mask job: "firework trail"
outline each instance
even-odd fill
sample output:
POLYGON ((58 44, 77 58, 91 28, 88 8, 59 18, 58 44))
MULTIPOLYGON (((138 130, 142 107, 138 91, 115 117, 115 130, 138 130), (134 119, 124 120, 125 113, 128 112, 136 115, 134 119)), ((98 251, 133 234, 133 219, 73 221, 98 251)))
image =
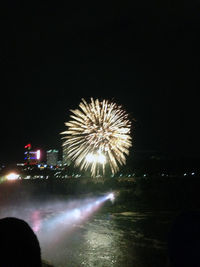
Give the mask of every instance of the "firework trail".
POLYGON ((70 121, 65 123, 68 129, 60 134, 66 135, 62 138, 66 140, 63 142, 64 152, 69 160, 73 161, 76 166, 86 170, 90 169, 92 177, 105 173, 105 166, 107 163, 114 175, 119 169, 119 165, 122 165, 126 163, 126 157, 129 153, 129 149, 132 145, 130 133, 131 123, 126 112, 119 106, 115 103, 110 102, 104 99, 101 103, 98 99, 95 100, 91 97, 91 102, 87 103, 84 98, 79 105, 79 109, 71 110, 72 114, 70 115, 71 119, 70 121))

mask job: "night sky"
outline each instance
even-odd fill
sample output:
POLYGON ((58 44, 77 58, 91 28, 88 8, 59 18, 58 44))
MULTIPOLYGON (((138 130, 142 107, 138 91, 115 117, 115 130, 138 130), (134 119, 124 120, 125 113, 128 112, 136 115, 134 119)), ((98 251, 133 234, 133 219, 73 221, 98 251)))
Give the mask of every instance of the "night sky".
POLYGON ((44 149, 60 148, 62 142, 59 133, 65 130, 64 122, 69 119, 69 109, 77 108, 82 98, 87 100, 91 97, 102 99, 109 99, 123 106, 133 120, 133 148, 133 152, 144 151, 165 154, 173 156, 199 156, 199 98, 196 94, 200 84, 199 79, 200 19, 198 2, 177 2, 164 1, 160 4, 150 1, 139 1, 140 3, 132 5, 119 1, 112 5, 108 3, 96 5, 86 1, 62 4, 56 1, 53 3, 40 1, 39 3, 7 1, 7 5, 1 8, 3 20, 1 27, 1 100, 0 104, 1 118, 0 164, 23 161, 23 148, 29 141, 35 147, 44 149))

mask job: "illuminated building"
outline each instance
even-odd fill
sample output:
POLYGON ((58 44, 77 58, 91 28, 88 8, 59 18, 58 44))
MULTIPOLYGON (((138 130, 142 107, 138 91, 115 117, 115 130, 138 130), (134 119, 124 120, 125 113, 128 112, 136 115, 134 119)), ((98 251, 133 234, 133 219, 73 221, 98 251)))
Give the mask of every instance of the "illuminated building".
POLYGON ((52 166, 56 166, 58 163, 58 150, 52 149, 50 150, 48 150, 47 153, 47 165, 52 166))
POLYGON ((24 152, 25 156, 25 164, 30 165, 34 165, 38 164, 40 160, 41 154, 40 150, 32 151, 31 150, 31 144, 27 144, 24 148, 25 148, 25 154, 24 152))

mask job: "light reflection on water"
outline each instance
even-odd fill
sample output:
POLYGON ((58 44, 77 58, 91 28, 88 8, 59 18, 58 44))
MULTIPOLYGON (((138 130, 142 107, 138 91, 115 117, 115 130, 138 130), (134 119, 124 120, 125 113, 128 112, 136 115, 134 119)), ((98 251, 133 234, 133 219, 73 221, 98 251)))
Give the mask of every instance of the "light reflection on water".
POLYGON ((120 231, 115 232, 115 225, 114 221, 108 220, 105 217, 101 219, 96 219, 86 225, 87 229, 86 234, 85 232, 84 238, 86 242, 86 254, 83 250, 83 256, 82 254, 83 259, 81 263, 86 266, 115 266, 117 262, 117 259, 121 253, 120 251, 119 242, 122 237, 123 233, 120 233, 120 231))
MULTIPOLYGON (((84 237, 86 243, 82 255, 83 259, 81 264, 85 266, 134 266, 139 267, 150 266, 155 267, 155 264, 158 258, 152 259, 147 263, 144 259, 145 257, 158 256, 155 254, 165 254, 165 249, 166 245, 163 241, 150 237, 144 235, 140 228, 138 228, 141 220, 147 220, 150 215, 148 214, 133 213, 128 216, 124 214, 105 215, 105 214, 98 215, 84 227, 88 230, 86 230, 84 237), (133 221, 138 224, 135 230, 133 221)), ((163 262, 165 262, 165 258, 163 258, 163 262)))
POLYGON ((109 213, 102 211, 97 213, 87 221, 82 224, 74 226, 74 232, 67 236, 60 243, 56 245, 55 251, 52 253, 43 248, 44 257, 56 266, 64 267, 65 266, 86 266, 90 267, 97 266, 116 266, 155 267, 166 266, 166 245, 165 241, 166 217, 168 215, 145 213, 109 213), (164 226, 163 229, 157 229, 158 224, 164 226))
MULTIPOLYGON (((86 266, 90 267, 97 266, 117 266, 154 267, 166 266, 166 236, 171 214, 146 212, 134 212, 126 211, 126 207, 124 207, 124 212, 116 213, 111 208, 107 209, 103 207, 85 220, 80 222, 73 222, 69 231, 67 231, 66 224, 60 224, 58 229, 53 229, 54 232, 53 239, 51 230, 45 229, 38 231, 41 227, 41 221, 45 221, 55 217, 63 213, 62 204, 56 204, 53 206, 43 205, 42 209, 39 205, 22 205, 19 207, 11 207, 4 210, 4 216, 14 216, 22 218, 29 222, 32 227, 36 232, 40 242, 42 250, 42 257, 51 263, 56 267, 71 267, 86 266)), ((74 204, 72 208, 77 208, 74 204)))

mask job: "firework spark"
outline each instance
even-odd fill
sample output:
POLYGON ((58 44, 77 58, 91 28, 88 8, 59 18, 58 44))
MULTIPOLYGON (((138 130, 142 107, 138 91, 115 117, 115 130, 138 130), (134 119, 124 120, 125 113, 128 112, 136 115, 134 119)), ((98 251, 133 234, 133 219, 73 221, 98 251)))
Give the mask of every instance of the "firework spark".
POLYGON ((129 154, 129 149, 132 145, 130 133, 131 123, 126 112, 119 106, 115 103, 110 102, 104 99, 101 103, 98 99, 95 100, 91 97, 91 102, 87 103, 84 98, 79 105, 79 109, 74 110, 70 110, 72 113, 70 121, 65 123, 67 127, 67 131, 60 133, 66 135, 62 138, 65 139, 63 144, 66 157, 70 160, 74 162, 75 166, 80 167, 81 170, 86 169, 84 170, 90 169, 92 177, 94 177, 105 172, 105 165, 108 164, 113 174, 119 170, 119 165, 122 165, 126 163, 126 158, 125 156, 129 154))

